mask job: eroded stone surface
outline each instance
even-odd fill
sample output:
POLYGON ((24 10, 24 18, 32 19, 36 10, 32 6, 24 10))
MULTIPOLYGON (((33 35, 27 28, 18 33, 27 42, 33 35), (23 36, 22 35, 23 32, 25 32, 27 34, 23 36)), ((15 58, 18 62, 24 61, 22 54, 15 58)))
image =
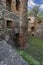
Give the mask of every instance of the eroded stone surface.
POLYGON ((3 41, 0 41, 0 65, 28 65, 28 63, 17 53, 15 49, 11 49, 13 48, 8 44, 7 43, 5 40, 1 40, 3 41))

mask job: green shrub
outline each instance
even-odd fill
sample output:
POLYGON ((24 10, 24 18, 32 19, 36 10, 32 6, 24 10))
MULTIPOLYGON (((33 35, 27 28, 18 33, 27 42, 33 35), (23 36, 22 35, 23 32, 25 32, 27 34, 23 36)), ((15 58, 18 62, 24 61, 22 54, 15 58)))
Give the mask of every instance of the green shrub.
POLYGON ((28 63, 28 64, 33 65, 40 65, 40 63, 39 62, 35 60, 29 55, 24 51, 20 50, 19 53, 28 63))
POLYGON ((43 65, 43 61, 41 61, 41 65, 43 65))

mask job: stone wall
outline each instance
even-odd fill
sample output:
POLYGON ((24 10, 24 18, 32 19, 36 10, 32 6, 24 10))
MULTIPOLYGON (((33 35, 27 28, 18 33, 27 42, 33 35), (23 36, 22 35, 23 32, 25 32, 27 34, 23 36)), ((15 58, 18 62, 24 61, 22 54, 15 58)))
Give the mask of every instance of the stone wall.
MULTIPOLYGON (((9 11, 6 9, 6 3, 8 2, 6 0, 2 0, 0 1, 0 19, 1 21, 0 21, 0 30, 3 27, 4 29, 7 32, 8 29, 7 29, 7 20, 10 21, 14 22, 15 25, 16 25, 16 26, 19 29, 19 32, 21 34, 21 32, 24 32, 22 33, 23 34, 22 36, 24 36, 22 38, 24 38, 26 35, 24 35, 25 32, 27 28, 26 24, 27 25, 27 14, 26 13, 27 13, 27 0, 24 1, 24 0, 20 0, 20 6, 19 6, 19 10, 18 11, 16 10, 16 0, 12 0, 12 2, 11 2, 11 11, 9 11), (3 23, 1 24, 1 23, 3 23), (2 24, 4 24, 2 25, 2 24), (4 27, 3 26, 4 25, 4 27), (21 31, 20 31, 21 30, 21 31)), ((22 43, 24 43, 23 39, 21 39, 22 42, 20 45, 22 45, 22 43)), ((5 35, 3 34, 5 36, 6 34, 5 35)), ((1 35, 1 33, 0 34, 1 35)), ((12 31, 12 30, 11 31, 12 31)), ((20 38, 20 37, 19 37, 20 38)), ((20 41, 20 40, 19 40, 20 41)), ((20 42, 19 43, 20 43, 20 42)))
POLYGON ((5 20, 1 18, 0 21, 0 40, 4 38, 5 32, 5 20))
POLYGON ((35 36, 35 37, 42 38, 43 38, 43 22, 42 20, 39 24, 38 21, 33 18, 35 17, 31 17, 29 21, 28 22, 28 33, 35 36), (33 26, 33 31, 32 29, 33 26))
POLYGON ((26 27, 27 23, 27 0, 23 1, 25 0, 21 0, 20 11, 20 25, 22 28, 23 30, 23 27, 26 31, 27 25, 26 27))

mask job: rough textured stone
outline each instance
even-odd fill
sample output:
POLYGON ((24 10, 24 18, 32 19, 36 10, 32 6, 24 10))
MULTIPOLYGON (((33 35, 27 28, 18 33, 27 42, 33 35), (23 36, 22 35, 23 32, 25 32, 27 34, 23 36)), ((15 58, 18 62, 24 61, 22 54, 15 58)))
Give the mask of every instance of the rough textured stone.
MULTIPOLYGON (((0 35, 2 35, 0 36, 1 39, 1 36, 4 36, 5 37, 5 34, 9 34, 8 31, 10 29, 8 28, 7 23, 8 23, 8 21, 10 21, 15 24, 13 26, 15 26, 15 28, 17 27, 19 29, 19 33, 20 33, 20 28, 24 33, 23 34, 26 32, 27 26, 26 22, 27 22, 27 0, 24 1, 24 0, 20 0, 20 6, 18 7, 19 8, 19 10, 16 9, 17 7, 16 7, 16 4, 18 4, 18 3, 16 3, 16 0, 10 0, 10 1, 13 1, 9 3, 9 0, 0 0, 0 11, 1 13, 0 13, 0 19, 1 19, 0 21, 0 35), (3 27, 3 31, 1 29, 3 27), (4 32, 4 34, 2 33, 1 32, 4 32), (2 19, 4 20, 2 21, 2 19), (9 10, 10 9, 10 10, 9 10)), ((13 28, 14 29, 14 27, 13 28)), ((12 29, 12 28, 11 28, 12 29)), ((12 30, 11 30, 12 31, 12 30)), ((24 41, 23 42, 24 42, 24 41)))
MULTIPOLYGON (((12 23, 17 24, 14 26, 17 27, 19 30, 22 29, 23 27, 21 28, 22 24, 24 27, 26 27, 26 21, 27 19, 26 18, 27 18, 26 12, 27 13, 27 8, 26 7, 28 6, 26 4, 27 4, 27 0, 24 1, 24 0, 20 0, 20 8, 19 9, 21 9, 18 11, 16 10, 16 4, 18 4, 18 3, 16 3, 16 0, 12 0, 12 2, 9 4, 9 0, 8 0, 8 2, 6 0, 0 0, 0 65, 28 65, 27 62, 24 61, 24 59, 21 56, 19 56, 19 54, 15 51, 15 49, 12 49, 12 47, 9 44, 7 44, 7 41, 9 43, 8 41, 9 41, 9 37, 10 35, 9 35, 9 30, 12 32, 12 30, 11 30, 12 28, 10 29, 8 28, 8 26, 7 26, 7 21, 12 21, 12 23), (9 4, 9 5, 7 6, 7 4, 9 4), (12 9, 9 11, 9 9, 12 9), (21 26, 20 23, 22 23, 21 26), (9 9, 6 8, 8 7, 9 9), (9 6, 10 4, 11 6, 9 6), (11 7, 11 8, 9 8, 9 7, 11 7), (3 39, 5 39, 4 41, 3 39), (8 3, 6 4, 6 3, 8 3), (20 21, 22 21, 20 22, 20 21), (23 23, 23 22, 25 22, 23 23), (5 41, 5 40, 7 40, 5 41), (8 7, 9 6, 9 7, 8 7), (25 24, 25 25, 24 24, 25 24)), ((14 37, 13 34, 14 32, 11 34, 12 36, 10 37, 11 39, 10 39, 10 43, 12 45, 13 41, 11 39, 13 39, 11 38, 13 36, 14 37)), ((22 31, 25 32, 23 30, 22 31)), ((19 31, 19 33, 21 32, 19 31)), ((14 28, 13 28, 14 31, 14 28)), ((11 1, 11 0, 10 0, 11 1)), ((17 38, 16 38, 17 39, 17 38)), ((16 40, 17 41, 17 40, 16 40)), ((24 41, 23 42, 24 42, 24 41)), ((15 43, 15 42, 14 43, 15 43)))
POLYGON ((1 40, 3 41, 0 41, 0 65, 28 65, 28 63, 17 53, 15 49, 11 49, 13 48, 9 45, 7 43, 5 40, 1 40))
POLYGON ((30 16, 28 19, 29 21, 28 22, 28 33, 34 36, 39 38, 43 38, 43 20, 41 20, 40 24, 37 19, 36 21, 34 16, 30 16), (30 19, 31 20, 29 20, 29 19, 30 19))

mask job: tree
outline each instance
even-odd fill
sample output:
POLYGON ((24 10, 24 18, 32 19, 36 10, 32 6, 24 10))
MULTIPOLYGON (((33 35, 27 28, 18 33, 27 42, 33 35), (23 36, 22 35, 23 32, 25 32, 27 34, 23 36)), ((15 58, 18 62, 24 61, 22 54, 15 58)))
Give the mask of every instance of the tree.
POLYGON ((37 16, 37 15, 39 12, 39 6, 34 6, 34 8, 32 9, 32 13, 36 18, 37 16))
POLYGON ((40 24, 43 18, 43 12, 39 12, 37 16, 37 19, 40 24))
POLYGON ((33 15, 33 16, 37 17, 37 15, 39 12, 39 6, 34 6, 32 10, 28 13, 29 16, 33 15))

